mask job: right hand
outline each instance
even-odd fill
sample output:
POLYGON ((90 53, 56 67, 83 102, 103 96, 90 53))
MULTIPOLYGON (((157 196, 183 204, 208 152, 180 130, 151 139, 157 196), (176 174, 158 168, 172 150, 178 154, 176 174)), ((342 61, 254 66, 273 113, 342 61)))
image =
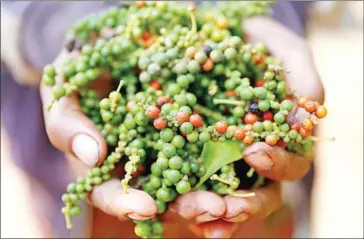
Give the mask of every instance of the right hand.
MULTIPOLYGON (((53 99, 51 88, 41 84, 40 90, 42 102, 44 106, 44 117, 46 129, 50 142, 58 149, 65 154, 70 163, 71 169, 80 172, 84 175, 93 167, 101 165, 107 154, 107 145, 101 133, 87 116, 83 114, 78 100, 76 96, 65 97, 55 103, 50 111, 45 108, 53 99)), ((95 186, 89 197, 89 200, 91 204, 104 212, 122 220, 146 220, 154 217, 157 212, 157 207, 152 197, 145 192, 130 188, 127 194, 123 194, 123 187, 119 179, 114 178, 98 186, 95 186)), ((190 224, 199 223, 215 220, 222 217, 226 210, 225 203, 222 197, 210 192, 192 192, 184 196, 178 197, 178 207, 172 206, 171 214, 173 218, 177 218, 190 224)), ((111 89, 111 80, 107 77, 103 76, 95 82, 94 89, 97 89, 99 96, 105 96, 111 89)), ((57 67, 73 54, 63 51, 54 62, 57 67)), ((61 76, 55 78, 62 82, 61 76)))

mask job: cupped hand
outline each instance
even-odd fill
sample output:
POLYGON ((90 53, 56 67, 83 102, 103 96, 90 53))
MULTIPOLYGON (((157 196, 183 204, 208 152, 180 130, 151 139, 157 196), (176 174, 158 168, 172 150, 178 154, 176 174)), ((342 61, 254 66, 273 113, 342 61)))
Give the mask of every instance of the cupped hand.
MULTIPOLYGON (((309 170, 311 165, 311 159, 292 153, 288 152, 277 146, 273 147, 261 142, 253 144, 245 149, 244 153, 244 160, 261 175, 274 181, 266 186, 252 191, 255 192, 257 196, 249 198, 238 198, 230 196, 224 197, 226 211, 221 220, 215 221, 211 223, 205 223, 200 225, 200 231, 205 237, 226 238, 231 236, 238 225, 235 224, 244 222, 250 219, 257 218, 264 219, 282 206, 280 181, 289 180, 298 180, 304 177, 309 170)), ((324 102, 324 89, 315 68, 312 56, 309 48, 305 40, 295 34, 285 27, 276 22, 272 19, 265 17, 256 17, 244 22, 244 29, 250 43, 256 43, 261 42, 266 44, 273 56, 283 61, 283 66, 288 72, 286 76, 287 85, 295 90, 300 95, 305 96, 320 103, 324 102)), ((295 106, 288 116, 288 122, 299 122, 309 114, 297 106, 296 101, 293 99, 295 106)), ((248 193, 251 191, 241 191, 248 193)))
MULTIPOLYGON (((53 96, 51 88, 41 85, 40 90, 42 102, 44 106, 44 117, 46 129, 49 139, 54 146, 65 154, 71 168, 78 175, 84 175, 93 167, 101 165, 105 158, 107 153, 107 146, 103 136, 90 119, 83 113, 78 99, 76 95, 65 97, 55 103, 49 112, 46 107, 53 101, 53 96)), ((123 194, 123 187, 119 179, 115 178, 94 187, 88 198, 90 203, 104 212, 121 220, 146 220, 154 217, 157 212, 157 207, 155 201, 145 192, 130 188, 127 194, 123 194)), ((194 192, 187 195, 179 197, 175 203, 171 206, 167 215, 172 221, 184 221, 184 225, 189 220, 201 223, 221 218, 225 211, 225 204, 222 198, 210 192, 194 192)), ((100 97, 105 97, 112 88, 111 81, 109 75, 104 74, 89 87, 95 89, 100 97)), ((67 59, 77 56, 77 52, 68 53, 65 49, 57 58, 54 63, 57 68, 67 59)), ((63 82, 62 77, 56 76, 57 83, 63 82)))

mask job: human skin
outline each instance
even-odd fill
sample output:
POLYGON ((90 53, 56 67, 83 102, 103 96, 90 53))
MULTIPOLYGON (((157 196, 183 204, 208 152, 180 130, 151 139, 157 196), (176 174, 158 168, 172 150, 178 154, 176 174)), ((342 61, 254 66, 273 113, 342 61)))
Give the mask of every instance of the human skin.
MULTIPOLYGON (((263 220, 282 207, 281 187, 280 182, 286 180, 292 181, 301 179, 310 169, 311 159, 287 152, 278 147, 271 147, 264 143, 256 143, 246 148, 244 152, 244 160, 259 173, 263 176, 274 181, 265 187, 254 190, 256 197, 250 198, 236 198, 229 196, 222 197, 210 192, 201 191, 191 192, 178 198, 175 202, 171 204, 165 218, 166 223, 188 225, 195 236, 200 235, 207 237, 231 237, 237 228, 242 228, 244 223, 248 223, 255 220, 263 220)), ((309 48, 304 40, 270 18, 262 17, 257 17, 244 22, 244 29, 249 42, 262 42, 266 44, 273 55, 283 60, 284 67, 288 70, 287 79, 288 85, 296 90, 298 94, 306 96, 313 100, 323 103, 324 97, 324 91, 314 66, 309 48)), ((86 171, 93 167, 102 163, 106 155, 106 144, 104 139, 93 123, 82 112, 77 98, 75 96, 65 98, 56 103, 50 112, 44 110, 44 117, 48 136, 53 145, 64 153, 73 165, 78 160, 77 168, 86 171)), ((114 179, 95 187, 88 200, 92 205, 104 212, 118 218, 122 221, 133 219, 138 220, 144 220, 154 217, 156 213, 156 206, 153 199, 146 193, 135 189, 130 189, 128 194, 124 195, 120 180, 114 179)), ((40 90, 43 104, 47 105, 53 99, 49 88, 41 86, 40 90)), ((295 106, 288 120, 299 121, 307 114, 295 106)), ((64 51, 55 62, 60 63, 69 56, 64 51)), ((106 90, 96 86, 100 94, 106 90)), ((237 236, 243 236, 244 232, 240 232, 237 236)), ((100 79, 104 84, 107 80, 100 79)))

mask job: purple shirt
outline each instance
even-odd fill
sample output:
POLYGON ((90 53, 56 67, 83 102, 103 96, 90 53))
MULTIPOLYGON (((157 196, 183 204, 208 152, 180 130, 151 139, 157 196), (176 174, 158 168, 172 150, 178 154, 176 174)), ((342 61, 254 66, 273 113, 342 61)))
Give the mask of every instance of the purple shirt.
MULTIPOLYGON (((81 234, 76 231, 69 232, 65 227, 63 215, 60 211, 62 205, 61 196, 69 182, 69 175, 64 155, 53 147, 48 140, 45 130, 39 93, 37 89, 23 87, 17 84, 2 63, 1 68, 1 110, 2 124, 10 138, 13 155, 13 159, 18 166, 42 183, 45 188, 50 192, 57 207, 53 208, 45 208, 39 213, 44 213, 54 227, 57 237, 76 237, 81 234)), ((61 48, 65 31, 76 19, 105 8, 109 4, 103 5, 97 1, 66 1, 16 1, 14 2, 2 2, 2 6, 13 12, 23 20, 22 33, 22 50, 28 62, 40 69, 54 60, 61 48)), ((284 2, 274 5, 274 16, 277 20, 286 25, 301 36, 305 35, 304 21, 305 17, 305 2, 284 2)), ((76 219, 75 224, 81 221, 76 219)))

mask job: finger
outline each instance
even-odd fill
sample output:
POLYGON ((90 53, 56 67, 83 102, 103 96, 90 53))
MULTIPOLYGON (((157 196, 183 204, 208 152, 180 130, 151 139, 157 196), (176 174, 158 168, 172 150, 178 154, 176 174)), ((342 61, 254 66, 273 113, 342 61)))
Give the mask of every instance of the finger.
POLYGON ((113 216, 117 217, 121 220, 146 220, 152 218, 156 215, 157 211, 157 207, 155 202, 152 197, 145 192, 130 188, 128 188, 128 193, 126 194, 123 193, 123 187, 120 182, 120 181, 116 179, 112 179, 94 188, 89 198, 91 204, 105 212, 113 216))
MULTIPOLYGON (((55 103, 50 111, 49 111, 44 107, 44 115, 46 130, 51 143, 58 149, 67 154, 72 154, 90 167, 97 165, 99 165, 106 155, 107 150, 105 140, 99 131, 90 119, 83 114, 78 100, 74 95, 69 97, 64 97, 55 103)), ((51 89, 41 84, 40 89, 41 98, 44 106, 46 106, 53 100, 53 95, 51 89)), ((63 53, 56 61, 57 63, 60 59, 64 59, 65 55, 63 53)), ((57 77, 60 82, 63 80, 59 77, 57 77)))
POLYGON ((177 198, 177 200, 172 204, 170 206, 165 216, 164 215, 165 220, 178 220, 179 216, 187 220, 194 220, 197 222, 201 222, 212 221, 217 219, 224 215, 226 207, 223 198, 214 193, 205 191, 194 191, 196 192, 191 192, 177 198))
POLYGON ((203 223, 198 227, 201 228, 201 229, 205 238, 231 238, 237 227, 237 224, 235 223, 228 222, 220 219, 215 221, 203 223))
POLYGON ((281 185, 277 182, 272 183, 264 187, 249 191, 241 190, 236 191, 242 193, 246 193, 255 192, 256 195, 253 197, 242 198, 228 195, 224 197, 225 202, 226 206, 226 212, 223 219, 230 222, 242 222, 247 220, 252 217, 265 218, 275 211, 281 208, 282 204, 281 195, 281 185))
POLYGON ((300 155, 289 152, 279 147, 273 147, 263 142, 257 142, 246 148, 243 153, 245 162, 255 169, 257 173, 272 180, 297 180, 303 178, 309 170, 311 165, 311 159, 305 157, 300 155))
POLYGON ((317 72, 314 67, 314 63, 310 49, 306 41, 279 23, 267 17, 253 17, 255 18, 245 20, 243 26, 246 34, 247 34, 249 41, 254 43, 261 42, 265 43, 268 47, 271 53, 276 57, 282 60, 284 66, 289 72, 287 75, 287 83, 297 89, 298 93, 306 96, 323 104, 324 98, 324 90, 317 72))

